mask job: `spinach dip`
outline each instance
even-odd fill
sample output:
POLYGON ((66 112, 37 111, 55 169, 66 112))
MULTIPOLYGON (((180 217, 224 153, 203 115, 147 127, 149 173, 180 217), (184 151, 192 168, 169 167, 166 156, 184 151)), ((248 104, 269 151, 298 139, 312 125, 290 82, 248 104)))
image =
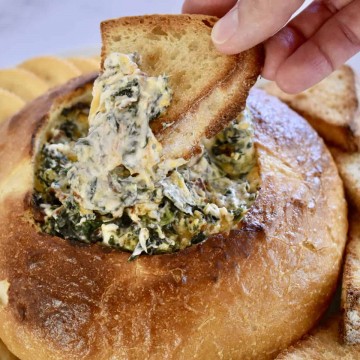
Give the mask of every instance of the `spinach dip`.
POLYGON ((64 109, 47 133, 36 162, 34 199, 37 211, 36 218, 44 232, 68 239, 90 243, 97 242, 119 249, 131 252, 131 260, 143 253, 151 254, 170 253, 203 241, 211 234, 228 231, 241 220, 256 198, 259 185, 259 177, 253 140, 252 116, 246 110, 224 130, 211 140, 204 141, 202 153, 191 160, 179 159, 165 159, 162 155, 162 147, 152 132, 150 125, 152 120, 164 114, 171 102, 172 93, 166 76, 149 77, 138 68, 140 60, 136 53, 128 55, 113 53, 106 59, 104 73, 95 81, 92 104, 82 102, 64 109))

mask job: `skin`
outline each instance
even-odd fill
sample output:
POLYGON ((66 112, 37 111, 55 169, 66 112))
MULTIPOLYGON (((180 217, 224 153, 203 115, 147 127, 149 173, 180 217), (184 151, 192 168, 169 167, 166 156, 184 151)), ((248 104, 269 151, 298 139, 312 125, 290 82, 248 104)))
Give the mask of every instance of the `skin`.
POLYGON ((221 18, 214 28, 212 35, 213 41, 218 50, 226 54, 235 54, 248 49, 264 41, 266 54, 265 63, 262 75, 267 79, 275 81, 281 89, 289 93, 298 93, 316 84, 360 51, 360 0, 320 0, 314 1, 303 11, 287 24, 292 15, 305 2, 301 0, 208 0, 185 0, 183 7, 183 13, 197 13, 215 15, 221 18))

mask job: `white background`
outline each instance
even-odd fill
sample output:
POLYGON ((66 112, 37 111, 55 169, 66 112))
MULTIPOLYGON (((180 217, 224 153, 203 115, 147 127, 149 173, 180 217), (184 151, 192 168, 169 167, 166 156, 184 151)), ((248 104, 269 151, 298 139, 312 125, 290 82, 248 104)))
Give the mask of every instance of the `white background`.
MULTIPOLYGON (((134 15, 158 13, 180 13, 183 0, 0 0, 0 68, 11 67, 32 56, 47 55, 88 54, 100 48, 100 34, 99 25, 101 21, 110 18, 128 15, 134 15)), ((360 73, 360 55, 351 61, 360 73)))
POLYGON ((180 13, 183 0, 0 0, 0 67, 13 66, 31 56, 61 54, 91 48, 100 48, 100 32, 99 25, 102 20, 121 16, 157 13, 180 13))

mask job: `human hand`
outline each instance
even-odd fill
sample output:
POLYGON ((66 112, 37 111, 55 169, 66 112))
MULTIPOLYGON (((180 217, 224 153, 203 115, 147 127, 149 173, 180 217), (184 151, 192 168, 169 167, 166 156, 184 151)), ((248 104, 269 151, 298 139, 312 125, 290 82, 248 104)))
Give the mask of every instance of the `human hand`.
POLYGON ((286 24, 296 10, 303 4, 305 0, 239 0, 185 0, 183 7, 183 13, 198 13, 223 16, 214 27, 212 34, 213 41, 218 50, 227 54, 234 54, 245 50, 265 40, 265 63, 262 76, 277 83, 281 89, 290 93, 296 93, 314 85, 332 72, 360 50, 360 0, 320 0, 314 1, 300 14, 286 24))

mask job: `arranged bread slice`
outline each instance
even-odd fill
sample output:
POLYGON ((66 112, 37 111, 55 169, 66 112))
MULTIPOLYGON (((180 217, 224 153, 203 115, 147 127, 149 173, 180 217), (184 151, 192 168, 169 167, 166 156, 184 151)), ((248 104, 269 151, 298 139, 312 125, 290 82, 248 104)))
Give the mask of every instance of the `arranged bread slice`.
POLYGON ((318 327, 308 335, 305 339, 301 340, 280 354, 275 360, 337 360, 341 359, 352 360, 360 359, 360 346, 349 346, 342 344, 339 334, 339 315, 328 320, 326 324, 318 327))
POLYGON ((53 87, 64 83, 72 78, 82 75, 79 69, 74 65, 70 62, 64 59, 59 58, 50 56, 43 56, 30 59, 20 64, 19 67, 27 70, 33 73, 42 79, 51 87, 53 87))
POLYGON ((18 111, 25 105, 25 101, 15 94, 5 89, 0 88, 0 123, 2 122, 14 114, 18 111))
POLYGON ((100 64, 99 66, 99 62, 94 59, 90 58, 80 57, 72 57, 67 59, 70 62, 78 68, 82 74, 86 74, 95 71, 99 70, 100 64))
POLYGON ((0 359, 3 360, 18 360, 18 358, 10 352, 2 341, 0 339, 0 359))
POLYGON ((355 72, 348 66, 343 66, 318 84, 311 88, 301 93, 294 95, 290 95, 283 92, 279 89, 275 83, 270 83, 265 86, 265 90, 269 93, 276 96, 286 103, 297 112, 304 116, 310 123, 327 142, 348 151, 358 150, 360 147, 360 121, 359 98, 359 84, 355 72))
POLYGON ((153 130, 163 144, 165 153, 170 157, 178 157, 192 152, 196 149, 200 138, 204 136, 211 137, 220 130, 240 112, 244 109, 249 90, 256 80, 260 72, 263 60, 262 48, 258 47, 237 55, 229 56, 220 54, 212 44, 210 35, 217 18, 200 15, 153 15, 138 17, 127 17, 105 21, 101 25, 103 46, 102 51, 102 64, 107 56, 112 52, 130 53, 137 52, 142 56, 142 62, 140 68, 149 75, 158 75, 165 74, 169 76, 169 82, 173 92, 173 100, 166 114, 161 118, 154 121, 152 125, 153 130))
POLYGON ((360 211, 354 211, 351 215, 350 219, 349 240, 346 249, 346 254, 344 268, 342 288, 342 300, 343 320, 342 325, 344 340, 346 344, 360 344, 360 211))
POLYGON ((18 360, 18 358, 11 353, 7 348, 4 343, 0 340, 0 359, 3 360, 18 360))
POLYGON ((101 56, 99 55, 95 55, 90 57, 89 58, 96 61, 100 68, 101 59, 101 56))
POLYGON ((18 68, 14 68, 12 69, 4 69, 0 70, 0 87, 12 92, 20 97, 25 101, 29 101, 41 95, 48 90, 49 86, 46 82, 31 72, 24 69, 18 68))
POLYGON ((354 153, 347 153, 331 147, 331 151, 336 163, 341 177, 344 183, 345 188, 347 193, 348 199, 351 203, 357 207, 358 211, 360 211, 360 152, 354 153))

